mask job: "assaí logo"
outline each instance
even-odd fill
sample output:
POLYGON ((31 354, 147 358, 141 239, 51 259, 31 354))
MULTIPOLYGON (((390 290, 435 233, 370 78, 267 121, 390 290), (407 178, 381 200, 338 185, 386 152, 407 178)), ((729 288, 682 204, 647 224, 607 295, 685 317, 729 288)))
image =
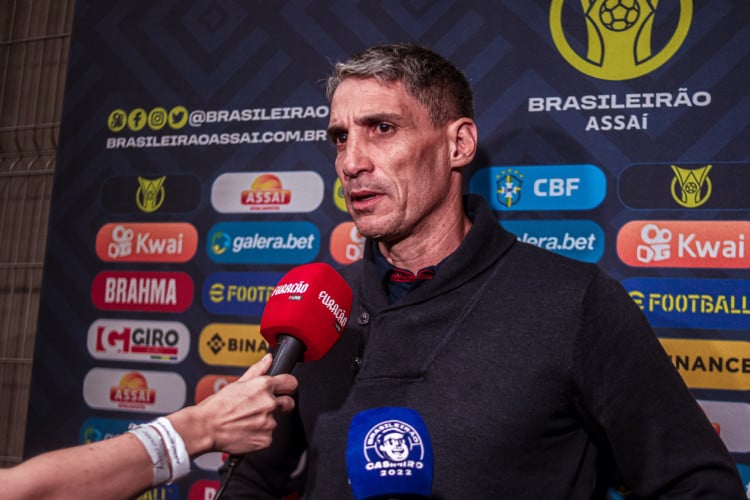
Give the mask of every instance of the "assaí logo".
POLYGON ((96 238, 96 249, 98 257, 103 261, 112 262, 185 262, 191 259, 196 252, 198 236, 197 231, 193 225, 188 223, 128 223, 106 223, 99 231, 96 238))
POLYGON ((273 212, 296 213, 308 213, 314 211, 322 203, 324 192, 324 184, 320 175, 313 171, 284 171, 286 172, 226 173, 221 175, 212 183, 211 202, 214 209, 222 213, 273 212))
POLYGON ((84 399, 89 407, 96 409, 158 413, 170 413, 184 406, 186 397, 186 385, 180 374, 141 370, 137 371, 108 368, 93 368, 84 376, 83 389, 84 399))
POLYGON ((207 253, 214 262, 221 263, 288 264, 298 264, 310 262, 318 255, 320 244, 320 232, 314 224, 307 222, 224 222, 216 224, 209 232, 207 239, 207 253))
POLYGON ((552 0, 550 8, 550 30, 554 44, 564 59, 575 68, 586 75, 605 80, 626 80, 642 76, 656 70, 672 58, 685 41, 691 23, 693 11, 692 0, 679 0, 679 9, 672 8, 677 0, 655 2, 648 0, 581 0, 577 2, 561 0, 552 0), (656 33, 661 34, 672 26, 672 34, 662 47, 654 47, 656 33), (582 44, 569 42, 567 31, 586 33, 587 39, 582 44), (578 25, 585 25, 585 32, 574 29, 578 25))
POLYGON ((750 268, 750 257, 746 248, 746 236, 750 231, 750 221, 691 221, 655 220, 653 221, 632 221, 624 225, 620 230, 617 237, 617 254, 625 264, 636 267, 725 268, 730 269, 750 268))
POLYGON ((135 361, 165 363, 178 363, 186 357, 190 344, 190 334, 184 323, 167 321, 118 319, 98 319, 92 323, 88 330, 87 345, 90 355, 97 359, 124 361, 135 361))

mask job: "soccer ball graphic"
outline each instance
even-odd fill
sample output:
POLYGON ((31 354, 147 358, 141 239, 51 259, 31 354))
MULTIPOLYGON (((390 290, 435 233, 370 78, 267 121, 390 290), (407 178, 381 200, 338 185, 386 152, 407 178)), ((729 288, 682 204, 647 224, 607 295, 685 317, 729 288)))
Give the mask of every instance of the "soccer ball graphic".
POLYGON ((640 7, 637 0, 604 0, 600 8, 599 14, 601 22, 607 29, 618 32, 624 31, 632 27, 638 20, 640 13, 640 7))

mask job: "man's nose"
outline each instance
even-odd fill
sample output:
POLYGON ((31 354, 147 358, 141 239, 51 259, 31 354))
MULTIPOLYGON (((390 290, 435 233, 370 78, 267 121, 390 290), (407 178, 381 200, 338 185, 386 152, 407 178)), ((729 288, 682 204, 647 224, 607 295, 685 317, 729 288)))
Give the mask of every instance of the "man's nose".
POLYGON ((337 160, 342 174, 348 177, 355 177, 365 171, 369 171, 372 167, 365 141, 356 134, 349 133, 347 139, 345 148, 338 154, 337 160))

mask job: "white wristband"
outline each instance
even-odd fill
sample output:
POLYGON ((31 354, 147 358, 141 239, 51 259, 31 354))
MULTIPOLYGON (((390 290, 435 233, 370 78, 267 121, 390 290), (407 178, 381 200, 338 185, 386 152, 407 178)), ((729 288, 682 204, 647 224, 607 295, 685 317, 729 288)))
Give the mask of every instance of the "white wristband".
POLYGON ((164 417, 160 417, 151 423, 158 431, 163 439, 170 459, 171 467, 171 475, 169 484, 190 473, 190 459, 183 441, 172 425, 170 421, 164 417))
POLYGON ((153 486, 166 482, 170 477, 170 471, 164 445, 160 434, 154 428, 149 425, 140 425, 128 431, 137 437, 144 447, 149 455, 153 464, 153 486))

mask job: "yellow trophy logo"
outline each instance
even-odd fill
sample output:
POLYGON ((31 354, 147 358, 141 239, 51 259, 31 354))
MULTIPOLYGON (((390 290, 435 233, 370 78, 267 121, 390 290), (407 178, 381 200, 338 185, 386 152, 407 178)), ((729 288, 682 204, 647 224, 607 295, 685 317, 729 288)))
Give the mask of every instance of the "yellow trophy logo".
POLYGON ((160 208, 165 198, 165 190, 163 186, 166 176, 154 179, 148 179, 138 176, 139 187, 136 193, 136 204, 141 211, 148 213, 154 212, 160 208))
POLYGON ((680 205, 687 208, 695 208, 704 204, 710 198, 712 191, 712 184, 708 174, 713 165, 708 165, 700 168, 692 169, 688 169, 672 165, 671 167, 675 175, 672 180, 670 188, 673 199, 680 205))
POLYGON ((652 38, 654 30, 654 22, 660 0, 580 0, 582 7, 582 20, 585 24, 587 37, 586 55, 580 55, 572 48, 565 35, 562 24, 564 0, 552 0, 550 10, 550 27, 552 38, 556 47, 565 60, 578 70, 592 77, 607 80, 626 80, 644 75, 660 67, 675 54, 686 38, 692 18, 692 0, 679 0, 680 10, 675 30, 666 45, 657 53, 653 53, 652 38))

